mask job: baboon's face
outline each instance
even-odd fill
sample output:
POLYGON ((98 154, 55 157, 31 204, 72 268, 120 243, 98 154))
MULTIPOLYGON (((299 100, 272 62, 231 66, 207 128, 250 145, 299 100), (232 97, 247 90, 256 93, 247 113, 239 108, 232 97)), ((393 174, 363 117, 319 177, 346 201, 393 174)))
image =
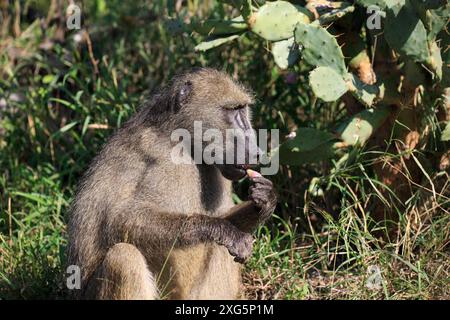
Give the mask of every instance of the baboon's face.
MULTIPOLYGON (((179 96, 178 100, 181 106, 179 112, 183 114, 182 119, 188 119, 189 124, 197 121, 202 123, 203 132, 209 129, 215 129, 221 132, 223 139, 214 152, 222 154, 222 162, 215 164, 226 179, 237 180, 245 176, 246 170, 252 164, 256 164, 258 149, 255 135, 250 120, 250 105, 254 103, 252 97, 238 84, 224 74, 216 71, 202 71, 194 75, 190 75, 188 80, 184 79, 178 88, 179 96)), ((206 147, 209 143, 205 143, 202 147, 206 147)))
POLYGON ((234 133, 232 139, 225 139, 224 143, 225 147, 225 163, 216 165, 219 169, 224 177, 231 180, 238 180, 246 175, 246 169, 257 162, 258 148, 255 135, 250 121, 248 105, 241 105, 234 108, 227 108, 222 110, 225 126, 228 129, 233 129, 234 133), (232 155, 232 162, 229 161, 229 155, 232 155))

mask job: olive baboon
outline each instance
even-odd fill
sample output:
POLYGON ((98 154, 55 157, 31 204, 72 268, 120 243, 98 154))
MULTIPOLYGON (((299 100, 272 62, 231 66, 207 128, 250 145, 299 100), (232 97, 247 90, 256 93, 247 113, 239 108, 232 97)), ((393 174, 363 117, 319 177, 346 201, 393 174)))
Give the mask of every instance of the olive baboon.
POLYGON ((246 89, 223 73, 212 69, 201 68, 178 76, 152 96, 136 114, 120 129, 111 138, 94 160, 81 182, 70 212, 68 265, 78 265, 81 270, 81 290, 76 290, 76 298, 91 299, 233 299, 241 297, 240 263, 251 255, 253 238, 250 233, 271 215, 276 205, 276 198, 271 181, 259 175, 250 178, 249 201, 234 206, 231 196, 231 181, 245 177, 247 165, 175 164, 170 157, 174 144, 171 140, 171 132, 179 127, 192 131, 194 121, 202 121, 203 126, 225 130, 229 128, 251 129, 248 106, 253 103, 253 99, 246 89))

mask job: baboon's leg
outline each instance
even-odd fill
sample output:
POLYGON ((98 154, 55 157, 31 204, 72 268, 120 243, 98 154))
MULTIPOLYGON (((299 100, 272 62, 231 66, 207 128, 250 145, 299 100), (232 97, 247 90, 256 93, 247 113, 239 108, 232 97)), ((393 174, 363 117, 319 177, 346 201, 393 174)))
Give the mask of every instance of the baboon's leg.
POLYGON ((144 257, 136 247, 130 244, 124 243, 118 243, 108 250, 105 258, 92 279, 90 285, 94 291, 95 299, 140 300, 158 299, 158 294, 155 278, 148 268, 144 257))

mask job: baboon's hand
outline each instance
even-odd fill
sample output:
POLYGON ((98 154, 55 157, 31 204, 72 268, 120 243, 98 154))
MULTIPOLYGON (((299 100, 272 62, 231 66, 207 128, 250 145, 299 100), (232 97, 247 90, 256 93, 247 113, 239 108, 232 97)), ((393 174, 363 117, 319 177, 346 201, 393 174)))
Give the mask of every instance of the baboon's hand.
POLYGON ((258 209, 260 209, 259 216, 260 214, 260 223, 264 222, 271 216, 275 209, 277 201, 277 197, 272 182, 268 179, 259 174, 249 178, 252 183, 249 189, 249 200, 253 201, 258 209))
POLYGON ((216 243, 221 245, 228 249, 228 252, 234 257, 234 261, 241 263, 243 263, 251 256, 253 247, 253 238, 251 234, 246 232, 241 231, 228 221, 224 219, 220 219, 219 228, 214 228, 215 230, 219 230, 219 232, 216 231, 214 239, 216 243))
POLYGON ((236 234, 235 239, 232 240, 230 244, 226 246, 230 254, 234 257, 234 261, 241 263, 243 263, 250 257, 252 253, 253 241, 254 241, 252 235, 244 232, 238 231, 236 234))

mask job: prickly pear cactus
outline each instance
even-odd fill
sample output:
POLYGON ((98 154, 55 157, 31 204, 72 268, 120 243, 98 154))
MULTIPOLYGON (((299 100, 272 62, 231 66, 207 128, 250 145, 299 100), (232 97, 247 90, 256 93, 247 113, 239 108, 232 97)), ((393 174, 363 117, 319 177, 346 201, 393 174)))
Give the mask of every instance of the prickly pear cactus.
POLYGON ((447 24, 449 20, 450 14, 450 4, 448 1, 446 5, 436 9, 426 10, 425 26, 428 31, 428 40, 431 41, 435 40, 436 36, 440 33, 447 24))
POLYGON ((296 25, 295 34, 295 41, 303 47, 302 54, 302 58, 311 65, 328 67, 332 68, 342 75, 347 73, 342 52, 335 38, 324 28, 317 24, 306 24, 300 23, 296 25))
POLYGON ((386 107, 380 107, 376 109, 371 109, 365 110, 357 114, 349 119, 338 128, 338 132, 342 141, 348 145, 364 144, 371 136, 374 131, 383 124, 383 123, 390 114, 390 108, 386 107))
POLYGON ((341 18, 347 14, 355 11, 355 7, 348 3, 344 2, 335 2, 336 6, 331 11, 324 14, 320 16, 319 20, 321 24, 326 24, 332 22, 341 18))
MULTIPOLYGON (((208 37, 195 48, 199 51, 209 50, 239 38, 246 38, 245 42, 262 40, 270 48, 275 68, 286 69, 300 73, 309 78, 309 86, 320 103, 339 101, 339 112, 346 110, 351 112, 339 127, 337 136, 330 133, 299 129, 299 133, 309 136, 305 141, 303 136, 281 145, 277 152, 281 155, 282 163, 295 165, 327 159, 334 154, 342 159, 342 148, 351 148, 347 155, 368 141, 375 131, 384 123, 390 124, 391 128, 382 128, 386 132, 396 134, 392 124, 410 117, 403 127, 408 128, 425 121, 415 121, 426 113, 445 116, 436 127, 445 133, 443 142, 448 140, 448 119, 450 115, 449 99, 450 85, 450 34, 448 30, 450 7, 448 0, 358 0, 345 2, 322 0, 308 0, 304 7, 285 1, 265 1, 262 6, 260 1, 242 0, 219 0, 234 7, 233 14, 239 11, 239 16, 232 19, 197 21, 192 17, 193 22, 189 25, 171 24, 177 34, 193 32, 208 37), (304 149, 309 141, 320 141, 319 146, 304 149), (260 37, 255 37, 245 31, 250 31, 260 37), (436 106, 443 106, 440 114, 436 106), (341 138, 340 143, 333 140, 337 137, 341 138), (353 110, 363 110, 355 115, 353 110)), ((392 138, 402 141, 404 146, 414 148, 418 140, 397 135, 392 138)), ((420 137, 418 126, 411 137, 420 137)), ((385 141, 393 137, 384 136, 385 141)), ((440 132, 431 136, 440 136, 440 132)))
POLYGON ((415 11, 410 0, 397 0, 395 4, 387 8, 387 12, 385 26, 385 38, 391 48, 408 57, 418 62, 424 62, 430 57, 427 41, 427 33, 424 25, 415 11), (405 32, 407 30, 410 32, 405 32))
POLYGON ((350 73, 346 75, 347 86, 349 90, 355 98, 365 106, 368 107, 372 106, 375 100, 380 94, 380 88, 375 85, 368 85, 361 81, 356 75, 350 73))
POLYGON ((291 66, 295 64, 299 57, 299 47, 295 42, 293 37, 288 39, 279 41, 273 43, 271 51, 273 55, 275 63, 282 69, 286 69, 291 66))
POLYGON ((315 162, 328 159, 333 156, 334 145, 337 137, 332 133, 321 131, 311 128, 299 128, 293 137, 288 139, 284 144, 280 145, 277 149, 272 151, 272 157, 278 157, 281 164, 299 165, 301 164, 315 162))
POLYGON ((310 85, 316 96, 326 102, 334 101, 340 98, 348 89, 346 83, 340 74, 337 73, 333 68, 327 67, 318 67, 312 71, 309 76, 310 85))
POLYGON ((293 36, 295 26, 299 23, 304 23, 306 24, 310 22, 309 12, 305 9, 301 7, 298 7, 286 1, 276 1, 274 2, 268 2, 259 8, 260 9, 251 15, 248 22, 251 30, 258 35, 263 38, 270 41, 277 41, 290 38, 293 36))

